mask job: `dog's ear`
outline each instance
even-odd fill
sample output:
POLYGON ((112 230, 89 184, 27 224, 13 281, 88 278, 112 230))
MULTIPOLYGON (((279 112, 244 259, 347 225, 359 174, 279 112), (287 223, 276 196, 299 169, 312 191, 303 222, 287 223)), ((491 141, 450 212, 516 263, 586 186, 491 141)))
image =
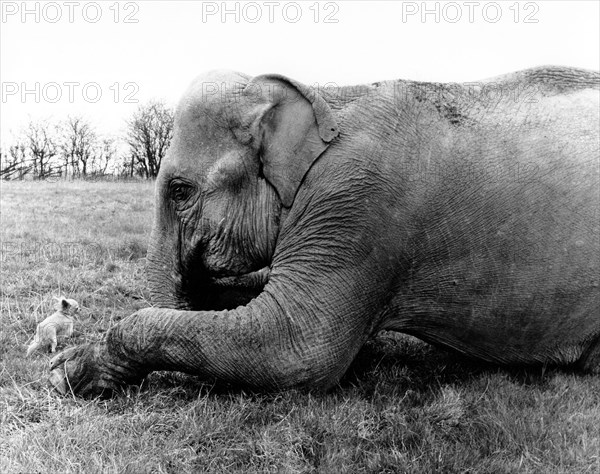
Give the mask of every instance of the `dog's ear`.
POLYGON ((70 302, 66 298, 62 297, 60 299, 60 304, 61 310, 69 310, 71 306, 70 302))

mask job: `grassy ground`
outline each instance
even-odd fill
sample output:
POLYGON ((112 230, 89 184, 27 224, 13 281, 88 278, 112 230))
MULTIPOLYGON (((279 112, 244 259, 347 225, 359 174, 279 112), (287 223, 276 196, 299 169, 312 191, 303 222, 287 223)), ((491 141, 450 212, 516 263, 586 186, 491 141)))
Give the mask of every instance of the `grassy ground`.
POLYGON ((46 382, 48 357, 41 354, 25 360, 25 351, 37 323, 52 312, 52 296, 61 294, 76 299, 83 307, 70 345, 99 338, 108 328, 123 317, 149 304, 144 275, 144 258, 152 217, 152 183, 31 183, 2 182, 1 186, 0 393, 0 473, 59 473, 313 472, 332 473, 519 472, 556 473, 600 472, 600 378, 556 371, 509 371, 473 363, 406 337, 385 333, 367 345, 339 387, 327 394, 293 392, 273 395, 243 392, 208 385, 192 377, 171 373, 153 373, 139 389, 131 388, 126 395, 106 401, 63 398, 50 391, 46 382))

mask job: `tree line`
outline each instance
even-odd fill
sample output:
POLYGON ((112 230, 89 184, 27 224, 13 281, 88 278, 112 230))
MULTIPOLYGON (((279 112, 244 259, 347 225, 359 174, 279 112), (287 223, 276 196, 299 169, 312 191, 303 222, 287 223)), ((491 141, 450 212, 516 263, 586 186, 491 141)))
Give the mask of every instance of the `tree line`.
POLYGON ((119 137, 108 137, 99 135, 90 121, 80 116, 70 116, 59 122, 44 120, 30 121, 17 135, 7 149, 0 149, 0 179, 15 180, 27 179, 42 180, 51 178, 82 179, 108 175, 126 177, 155 178, 172 138, 174 111, 162 101, 151 101, 139 107, 126 122, 125 132, 119 137))

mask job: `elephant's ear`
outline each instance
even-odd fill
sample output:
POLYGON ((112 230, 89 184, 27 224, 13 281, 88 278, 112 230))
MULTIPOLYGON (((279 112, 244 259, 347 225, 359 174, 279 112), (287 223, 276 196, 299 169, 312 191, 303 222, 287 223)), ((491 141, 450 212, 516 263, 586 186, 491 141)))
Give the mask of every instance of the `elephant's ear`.
POLYGON ((322 154, 339 132, 338 127, 329 106, 318 93, 303 85, 279 75, 264 75, 255 78, 245 87, 244 94, 256 102, 258 115, 255 123, 254 132, 259 141, 259 151, 264 176, 276 190, 284 206, 291 207, 302 180, 315 160, 322 154))

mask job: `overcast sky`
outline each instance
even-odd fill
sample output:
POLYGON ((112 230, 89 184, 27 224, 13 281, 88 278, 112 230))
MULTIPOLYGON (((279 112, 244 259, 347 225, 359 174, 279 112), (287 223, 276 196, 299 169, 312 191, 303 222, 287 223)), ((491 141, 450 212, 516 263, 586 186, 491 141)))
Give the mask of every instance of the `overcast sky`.
POLYGON ((206 70, 221 68, 237 70, 253 75, 275 71, 310 85, 333 82, 341 85, 399 78, 432 81, 471 81, 537 65, 556 64, 600 70, 600 1, 472 2, 283 1, 245 2, 155 1, 113 2, 26 2, 26 12, 22 2, 1 1, 0 46, 2 94, 0 125, 2 145, 7 146, 12 135, 31 118, 59 120, 70 114, 87 116, 103 134, 118 134, 137 104, 159 97, 174 105, 194 76, 206 70))

